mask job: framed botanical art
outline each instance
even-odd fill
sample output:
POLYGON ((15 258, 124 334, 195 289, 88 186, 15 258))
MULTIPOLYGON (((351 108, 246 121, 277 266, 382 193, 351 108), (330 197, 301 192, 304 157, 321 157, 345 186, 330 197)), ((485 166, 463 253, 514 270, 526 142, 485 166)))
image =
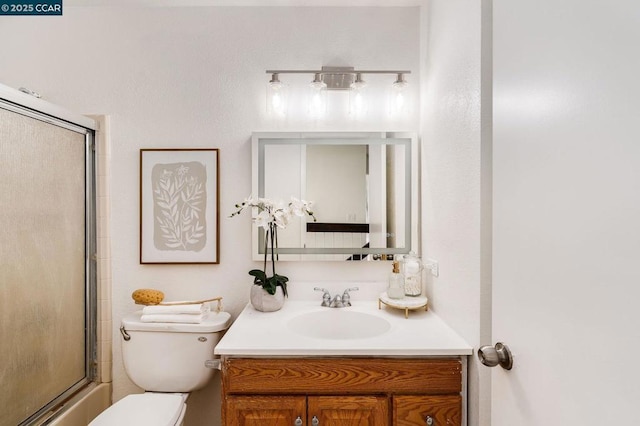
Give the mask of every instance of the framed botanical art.
POLYGON ((219 149, 140 149, 140 264, 219 264, 219 149))

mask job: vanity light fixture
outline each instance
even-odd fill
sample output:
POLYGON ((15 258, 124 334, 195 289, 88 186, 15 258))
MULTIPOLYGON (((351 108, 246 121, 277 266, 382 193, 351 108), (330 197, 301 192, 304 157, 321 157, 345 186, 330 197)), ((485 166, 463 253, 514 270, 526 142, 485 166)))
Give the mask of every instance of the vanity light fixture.
POLYGON ((362 75, 367 74, 396 74, 396 79, 392 85, 388 108, 391 113, 406 113, 406 88, 408 84, 404 76, 412 72, 408 70, 357 70, 352 67, 330 67, 324 66, 319 70, 267 70, 266 73, 272 75, 268 85, 267 102, 267 109, 277 116, 284 116, 286 112, 286 86, 279 79, 280 74, 313 74, 314 78, 310 86, 310 92, 308 108, 310 115, 315 118, 320 118, 325 114, 327 101, 326 97, 328 91, 339 90, 349 90, 349 112, 355 117, 364 115, 370 102, 366 97, 366 89, 367 85, 362 75))

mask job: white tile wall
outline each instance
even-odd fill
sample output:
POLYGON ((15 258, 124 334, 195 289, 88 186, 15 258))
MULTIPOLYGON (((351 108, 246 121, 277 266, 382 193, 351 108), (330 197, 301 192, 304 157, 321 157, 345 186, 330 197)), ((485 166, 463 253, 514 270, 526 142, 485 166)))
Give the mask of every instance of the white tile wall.
POLYGON ((109 116, 92 116, 99 124, 96 134, 97 180, 97 255, 98 267, 97 271, 98 289, 98 328, 97 332, 98 340, 98 377, 100 382, 112 382, 112 332, 113 328, 111 311, 111 290, 112 286, 111 263, 110 211, 110 201, 109 181, 111 172, 110 167, 111 160, 109 139, 109 116))

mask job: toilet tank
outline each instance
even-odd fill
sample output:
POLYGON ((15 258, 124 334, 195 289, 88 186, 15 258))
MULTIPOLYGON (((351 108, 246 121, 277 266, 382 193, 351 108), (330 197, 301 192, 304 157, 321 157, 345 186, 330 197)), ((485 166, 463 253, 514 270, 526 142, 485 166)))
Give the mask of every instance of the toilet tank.
POLYGON ((205 366, 205 361, 213 359, 214 348, 230 324, 230 314, 226 312, 211 313, 199 324, 141 322, 141 311, 125 316, 122 320, 122 353, 125 370, 130 379, 137 385, 146 391, 161 392, 189 392, 204 387, 214 374, 214 370, 205 366))

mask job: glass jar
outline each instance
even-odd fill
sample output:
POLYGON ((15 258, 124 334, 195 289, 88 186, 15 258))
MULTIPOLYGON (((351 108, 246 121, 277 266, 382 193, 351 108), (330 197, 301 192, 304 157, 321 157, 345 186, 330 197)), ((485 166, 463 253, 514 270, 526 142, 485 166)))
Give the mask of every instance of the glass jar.
POLYGON ((404 292, 405 296, 416 297, 421 295, 422 291, 422 274, 423 266, 420 258, 413 252, 411 252, 402 258, 402 273, 404 277, 404 292))

